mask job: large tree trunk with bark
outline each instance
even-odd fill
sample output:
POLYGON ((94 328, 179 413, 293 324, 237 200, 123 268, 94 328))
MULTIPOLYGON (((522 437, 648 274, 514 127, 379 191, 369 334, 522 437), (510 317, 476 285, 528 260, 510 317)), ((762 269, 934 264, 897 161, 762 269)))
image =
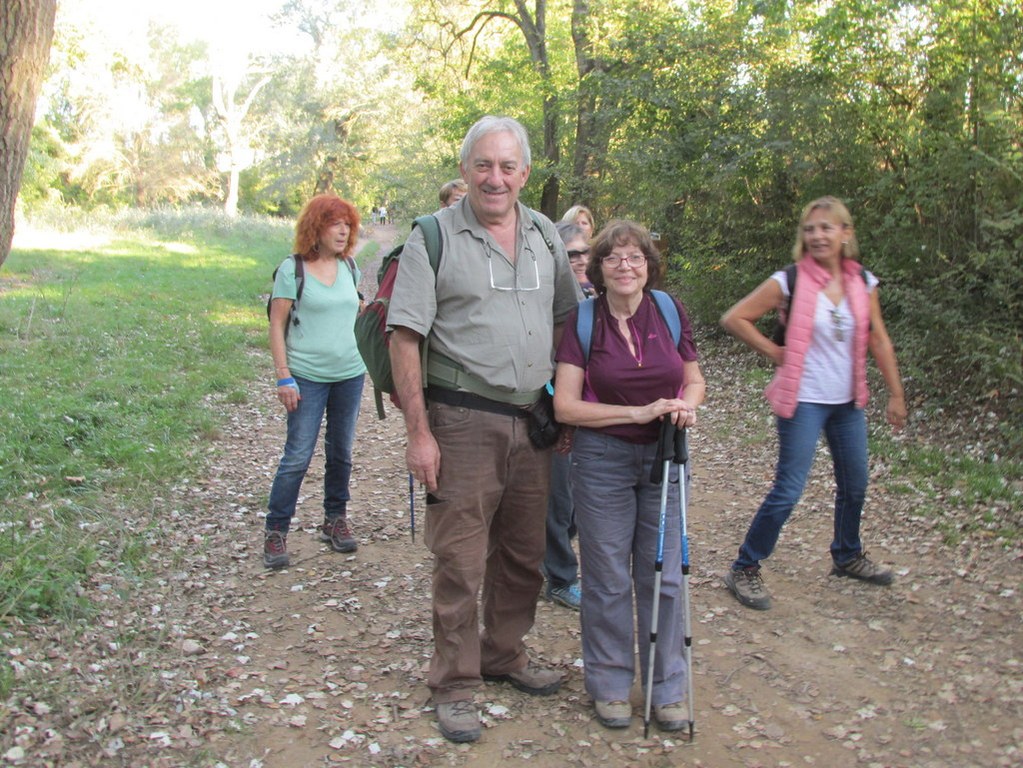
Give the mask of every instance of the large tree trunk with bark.
POLYGON ((25 160, 28 152, 37 99, 48 61, 54 26, 56 0, 3 0, 0 12, 0 267, 4 263, 10 251, 13 236, 15 204, 20 187, 25 160))

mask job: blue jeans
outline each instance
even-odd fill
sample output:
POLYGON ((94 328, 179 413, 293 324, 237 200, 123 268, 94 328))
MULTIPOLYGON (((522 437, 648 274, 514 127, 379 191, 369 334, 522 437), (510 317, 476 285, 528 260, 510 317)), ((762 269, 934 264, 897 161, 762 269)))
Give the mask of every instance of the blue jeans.
POLYGON ((549 582, 549 588, 562 588, 573 584, 578 578, 578 560, 570 542, 576 533, 574 506, 570 481, 570 466, 571 456, 552 452, 550 491, 547 510, 546 533, 546 551, 543 566, 543 570, 549 582))
POLYGON ((778 418, 779 456, 774 484, 755 515, 733 567, 738 569, 757 565, 772 553, 784 525, 802 494, 814 457, 819 436, 823 429, 832 456, 836 486, 833 540, 830 547, 831 555, 835 564, 846 564, 862 551, 859 535, 860 520, 868 481, 866 424, 864 411, 851 403, 832 405, 800 402, 792 419, 778 418))
POLYGON ((321 424, 326 413, 324 495, 324 512, 326 516, 346 515, 352 466, 351 456, 364 381, 364 375, 343 381, 322 383, 296 377, 301 397, 297 409, 288 414, 286 445, 271 488, 266 519, 266 529, 287 532, 294 513, 299 492, 313 455, 321 424))

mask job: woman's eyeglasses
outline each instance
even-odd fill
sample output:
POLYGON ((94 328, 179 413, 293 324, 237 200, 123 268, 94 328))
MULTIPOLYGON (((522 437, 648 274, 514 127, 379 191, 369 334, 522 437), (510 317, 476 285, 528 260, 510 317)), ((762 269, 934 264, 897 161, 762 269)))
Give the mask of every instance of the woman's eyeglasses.
POLYGON ((628 267, 637 268, 645 265, 647 261, 647 256, 640 254, 635 254, 624 257, 617 255, 612 255, 606 256, 602 259, 602 263, 610 268, 618 268, 624 260, 628 267))

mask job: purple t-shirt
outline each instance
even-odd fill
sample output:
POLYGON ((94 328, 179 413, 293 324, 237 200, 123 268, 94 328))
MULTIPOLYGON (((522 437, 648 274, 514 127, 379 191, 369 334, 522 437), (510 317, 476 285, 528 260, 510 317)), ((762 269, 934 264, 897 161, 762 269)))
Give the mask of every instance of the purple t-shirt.
MULTIPOLYGON (((628 320, 637 354, 633 355, 615 320, 611 316, 605 295, 596 300, 595 321, 588 364, 584 363, 584 358, 576 327, 577 309, 568 317, 556 355, 556 361, 574 365, 585 370, 582 398, 587 401, 619 405, 645 405, 660 398, 681 397, 683 386, 683 361, 696 361, 698 357, 689 320, 683 306, 675 299, 681 321, 681 336, 677 349, 673 344, 670 329, 647 292, 633 317, 628 320)), ((632 424, 603 427, 598 430, 628 442, 642 444, 657 441, 659 433, 659 420, 644 425, 632 424)))

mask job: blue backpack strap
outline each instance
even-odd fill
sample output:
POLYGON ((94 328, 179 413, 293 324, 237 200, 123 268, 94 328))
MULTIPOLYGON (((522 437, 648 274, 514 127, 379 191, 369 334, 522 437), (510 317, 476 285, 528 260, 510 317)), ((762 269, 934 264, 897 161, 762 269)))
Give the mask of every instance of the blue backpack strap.
POLYGON ((676 304, 669 294, 660 290, 652 290, 651 295, 655 302, 662 317, 668 326, 675 346, 677 347, 681 339, 681 319, 676 304))
POLYGON ((584 364, 588 362, 596 318, 595 310, 596 298, 591 297, 580 302, 577 309, 576 333, 579 339, 583 354, 584 360, 584 364))
MULTIPOLYGON (((596 319, 595 310, 596 298, 589 298, 581 302, 578 306, 576 329, 584 357, 584 362, 588 361, 596 319)), ((676 305, 671 296, 664 291, 652 290, 651 295, 661 315, 668 327, 676 348, 681 341, 681 319, 676 305)))

